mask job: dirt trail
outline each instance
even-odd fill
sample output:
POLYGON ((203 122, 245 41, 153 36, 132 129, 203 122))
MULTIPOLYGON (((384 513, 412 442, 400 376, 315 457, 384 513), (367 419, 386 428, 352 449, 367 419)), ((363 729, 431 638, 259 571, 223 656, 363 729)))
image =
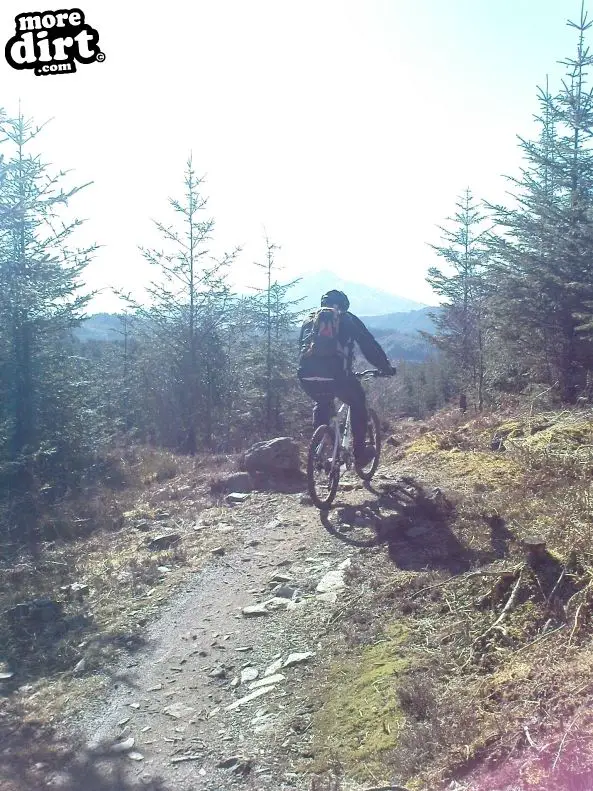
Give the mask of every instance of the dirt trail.
MULTIPOLYGON (((365 596, 371 602, 365 623, 371 628, 378 615, 370 590, 380 568, 391 585, 399 575, 431 570, 459 574, 481 560, 440 505, 435 476, 423 467, 422 484, 405 460, 380 467, 373 485, 367 489, 352 475, 344 478, 331 514, 323 520, 316 508, 303 503, 301 494, 252 493, 243 504, 214 509, 205 529, 226 551, 214 555, 159 612, 159 617, 146 630, 146 646, 127 657, 116 670, 104 669, 106 696, 92 700, 82 717, 62 723, 59 735, 64 745, 78 744, 81 736, 87 747, 61 770, 39 770, 40 784, 31 784, 31 768, 21 781, 15 771, 11 791, 54 788, 70 791, 228 791, 241 788, 262 791, 311 791, 316 757, 312 723, 327 683, 327 669, 341 655, 335 632, 352 625, 364 643, 364 620, 352 619, 352 607, 363 608, 365 596), (356 573, 343 589, 321 593, 317 588, 322 579, 339 582, 344 564, 351 562, 356 573), (266 614, 245 615, 244 608, 266 603, 266 614), (345 607, 349 613, 344 624, 332 625, 345 607)), ((590 773, 578 778, 570 768, 548 773, 549 756, 525 749, 496 770, 479 765, 472 776, 445 786, 452 791, 540 791, 589 788, 590 773), (547 784, 553 773, 556 785, 547 784)), ((360 791, 369 787, 341 777, 339 791, 360 791)), ((575 747, 562 741, 565 757, 575 747)))
MULTIPOLYGON (((67 723, 67 729, 83 734, 91 747, 134 739, 134 746, 114 763, 113 756, 99 762, 106 778, 123 764, 128 783, 181 791, 204 789, 221 791, 236 787, 279 790, 309 788, 309 781, 301 774, 312 761, 310 719, 312 707, 307 695, 323 650, 324 626, 335 604, 335 594, 318 594, 315 589, 321 579, 358 550, 331 537, 323 527, 317 510, 300 504, 300 495, 253 494, 245 503, 233 507, 235 539, 240 536, 239 548, 213 559, 167 607, 158 620, 147 629, 148 646, 123 667, 105 699, 94 703, 81 721, 67 723), (274 585, 285 585, 280 594, 291 595, 286 586, 296 589, 296 600, 275 597, 268 615, 245 616, 242 609, 274 598, 274 585), (227 707, 255 691, 249 685, 261 682, 267 669, 275 685, 264 684, 266 692, 230 711, 227 707), (236 684, 246 666, 258 670, 258 678, 236 684), (294 653, 313 655, 294 657, 295 663, 285 669, 279 666, 294 653)), ((66 777, 55 776, 53 786, 67 786, 66 777)), ((347 496, 356 500, 357 490, 347 496)))

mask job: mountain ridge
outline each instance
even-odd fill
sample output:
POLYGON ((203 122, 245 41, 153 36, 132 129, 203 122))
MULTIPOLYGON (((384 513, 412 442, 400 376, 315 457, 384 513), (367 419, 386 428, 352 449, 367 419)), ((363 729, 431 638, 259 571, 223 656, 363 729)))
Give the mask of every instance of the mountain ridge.
POLYGON ((297 283, 292 286, 289 293, 290 299, 303 299, 301 307, 305 309, 318 307, 320 298, 323 294, 332 289, 343 291, 349 297, 352 312, 360 316, 365 315, 372 316, 417 310, 429 307, 423 303, 395 294, 387 290, 371 286, 341 277, 328 270, 321 270, 317 272, 303 274, 297 283))

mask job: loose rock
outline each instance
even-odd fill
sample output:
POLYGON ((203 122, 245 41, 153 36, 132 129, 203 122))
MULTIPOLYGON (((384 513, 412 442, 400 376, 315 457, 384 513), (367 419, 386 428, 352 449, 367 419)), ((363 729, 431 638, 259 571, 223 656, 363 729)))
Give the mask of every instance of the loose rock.
POLYGON ((132 736, 124 741, 116 743, 111 747, 111 751, 117 753, 130 751, 134 747, 135 741, 132 736))
POLYGON ((275 689, 275 685, 271 684, 271 685, 260 688, 257 689, 246 696, 236 701, 232 704, 226 707, 225 711, 231 711, 236 709, 248 702, 270 692, 275 689))
POLYGON ((241 672, 240 681, 242 684, 255 681, 259 675, 259 671, 254 667, 246 667, 241 672))
POLYGON ((227 495, 225 499, 229 504, 238 503, 242 503, 247 500, 250 496, 248 493, 234 492, 227 495))
POLYGON ((273 675, 277 673, 283 666, 283 662, 281 658, 272 663, 264 672, 264 677, 268 677, 273 675))
POLYGON ((253 690, 265 687, 271 684, 275 684, 279 683, 285 679, 285 676, 282 674, 275 674, 275 675, 263 678, 253 682, 249 685, 249 689, 253 690))
POLYGON ((167 549, 176 544, 181 540, 181 535, 178 533, 168 533, 166 534, 162 534, 148 540, 148 548, 155 550, 160 550, 167 549))
POLYGON ((261 605, 251 605, 246 607, 242 609, 242 614, 247 617, 251 617, 264 616, 269 615, 269 611, 265 606, 261 605))
POLYGON ((314 652, 295 652, 290 654, 281 666, 285 668, 289 667, 293 665, 305 662, 315 655, 314 652))
POLYGON ((249 473, 262 472, 266 473, 289 472, 300 472, 300 450, 298 445, 291 437, 280 437, 271 440, 257 443, 247 450, 242 457, 242 465, 249 473))
POLYGON ((293 599, 296 593, 296 589, 286 585, 279 585, 272 590, 276 598, 285 598, 289 600, 293 599))
POLYGON ((175 719, 181 719, 186 718, 191 716, 195 709, 182 703, 175 703, 163 709, 163 713, 175 719))

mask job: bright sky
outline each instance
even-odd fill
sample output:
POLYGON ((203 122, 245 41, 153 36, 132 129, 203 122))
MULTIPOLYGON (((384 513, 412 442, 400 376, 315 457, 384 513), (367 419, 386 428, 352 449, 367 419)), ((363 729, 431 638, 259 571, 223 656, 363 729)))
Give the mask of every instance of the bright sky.
MULTIPOLYGON (((95 182, 71 203, 75 215, 89 220, 77 238, 104 245, 87 271, 89 286, 137 288, 153 274, 137 247, 159 244, 150 220, 172 220, 167 198, 182 195, 184 166, 191 148, 197 174, 204 176, 209 213, 216 221, 214 253, 243 246, 232 277, 237 285, 254 283, 259 275, 252 262, 264 259, 264 229, 281 249, 276 256, 284 279, 319 268, 423 302, 436 303, 425 280, 426 268, 439 261, 426 243, 439 241, 438 226, 453 212, 456 198, 468 185, 480 199, 501 200, 507 187, 501 175, 517 173, 520 162, 516 134, 531 135, 537 85, 564 71, 556 62, 574 53, 576 39, 565 23, 580 14, 580 0, 239 0, 172 0, 157 4, 131 0, 79 0, 88 23, 98 31, 106 62, 77 67, 77 74, 42 77, 10 68, 2 56, 0 63, 0 106, 16 114, 20 98, 24 114, 40 122, 54 118, 39 139, 39 151, 57 169, 73 169, 69 183, 95 182)), ((1 0, 0 11, 2 46, 14 32, 14 16, 25 11, 62 9, 70 5, 1 0)), ((96 310, 118 309, 116 300, 106 295, 93 303, 96 310)))

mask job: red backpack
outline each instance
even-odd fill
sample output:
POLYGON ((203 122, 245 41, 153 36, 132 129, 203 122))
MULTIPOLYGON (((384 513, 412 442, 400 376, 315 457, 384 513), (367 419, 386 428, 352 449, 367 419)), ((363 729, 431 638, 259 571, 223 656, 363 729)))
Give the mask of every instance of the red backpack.
POLYGON ((302 329, 301 359, 313 357, 346 357, 346 350, 339 341, 340 321, 340 313, 337 309, 330 307, 321 307, 310 314, 302 329))

